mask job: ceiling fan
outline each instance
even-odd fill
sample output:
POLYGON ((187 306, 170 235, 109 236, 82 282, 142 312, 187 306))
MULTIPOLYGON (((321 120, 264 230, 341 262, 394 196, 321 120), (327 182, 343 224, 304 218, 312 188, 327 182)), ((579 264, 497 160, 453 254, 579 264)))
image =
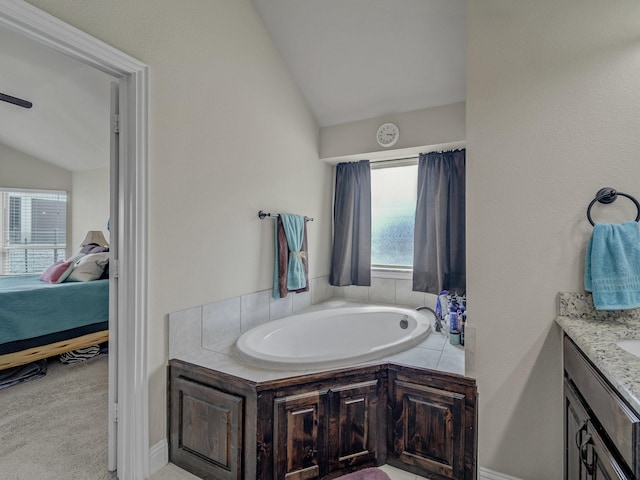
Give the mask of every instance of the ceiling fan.
POLYGON ((29 109, 33 106, 32 102, 5 94, 1 93, 0 94, 0 100, 6 102, 25 108, 29 109))

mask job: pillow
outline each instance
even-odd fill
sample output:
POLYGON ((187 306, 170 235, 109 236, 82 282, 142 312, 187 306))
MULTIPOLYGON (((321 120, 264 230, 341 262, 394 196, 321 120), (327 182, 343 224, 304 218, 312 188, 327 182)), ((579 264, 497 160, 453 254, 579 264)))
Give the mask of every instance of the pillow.
POLYGON ((103 273, 100 278, 101 279, 109 279, 109 264, 107 261, 107 265, 106 263, 103 273))
POLYGON ((87 244, 82 246, 80 253, 87 254, 96 253, 107 252, 109 251, 109 247, 103 246, 97 245, 99 244, 95 244, 91 243, 93 244, 87 244))
POLYGON ((72 271, 66 281, 77 281, 82 282, 95 280, 100 278, 109 259, 109 252, 104 252, 102 253, 88 254, 83 256, 75 263, 72 271))
POLYGON ((86 254, 83 253, 78 253, 66 259, 66 261, 70 261, 75 264, 75 263, 86 254))
POLYGON ((41 274, 40 279, 42 281, 53 284, 60 283, 64 282, 68 277, 74 268, 74 261, 69 260, 65 261, 58 261, 50 266, 41 274))

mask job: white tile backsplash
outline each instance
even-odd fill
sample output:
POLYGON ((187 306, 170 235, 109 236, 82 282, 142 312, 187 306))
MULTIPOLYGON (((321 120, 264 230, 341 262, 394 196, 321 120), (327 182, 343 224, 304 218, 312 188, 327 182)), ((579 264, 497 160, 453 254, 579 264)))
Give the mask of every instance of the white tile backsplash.
POLYGON ((270 320, 270 303, 272 296, 272 290, 264 290, 259 292, 249 294, 241 296, 241 331, 244 332, 249 330, 255 326, 257 326, 267 322, 270 320))
POLYGON ((311 303, 314 304, 322 302, 326 300, 331 296, 329 293, 330 286, 328 282, 328 276, 322 276, 310 280, 311 303))
POLYGON ((303 292, 295 294, 291 294, 292 300, 293 309, 293 313, 296 313, 312 305, 312 296, 310 291, 306 292, 303 292))
POLYGON ((425 305, 425 293, 421 292, 416 292, 412 290, 413 285, 412 280, 406 280, 402 279, 400 280, 396 280, 396 303, 402 305, 416 307, 425 305))
MULTIPOLYGON (((373 277, 371 287, 359 286, 337 287, 329 285, 327 275, 310 280, 310 291, 297 294, 293 293, 282 299, 273 299, 271 289, 240 296, 169 314, 169 354, 171 359, 200 347, 222 353, 229 353, 233 345, 240 334, 258 325, 294 314, 312 305, 333 298, 344 298, 350 301, 395 304, 413 307, 426 305, 435 308, 436 295, 412 291, 412 280, 373 277)), ((427 349, 440 350, 444 341, 439 335, 432 335, 420 346, 427 349)), ((455 358, 443 361, 452 369, 457 369, 455 358)), ((450 352, 452 356, 458 352, 450 352)))
POLYGON ((204 305, 202 318, 203 328, 203 339, 202 344, 203 348, 217 352, 228 353, 240 334, 241 330, 241 306, 240 297, 235 297, 228 299, 204 305))
POLYGON ((202 307, 198 306, 193 308, 183 310, 169 314, 169 359, 176 358, 186 353, 200 349, 202 345, 202 307))
POLYGON ((362 286, 352 286, 354 285, 345 287, 344 286, 345 298, 349 300, 365 302, 369 301, 369 293, 370 287, 362 286))
POLYGON ((272 295, 270 295, 269 316, 270 321, 282 318, 288 316, 292 315, 293 311, 293 296, 297 294, 293 293, 290 293, 284 298, 274 299, 272 295))
POLYGON ((328 298, 345 298, 345 287, 340 287, 329 285, 328 296, 328 298))
POLYGON ((395 304, 396 300, 396 279, 380 278, 375 277, 371 279, 371 287, 369 287, 369 291, 368 300, 372 302, 395 304))

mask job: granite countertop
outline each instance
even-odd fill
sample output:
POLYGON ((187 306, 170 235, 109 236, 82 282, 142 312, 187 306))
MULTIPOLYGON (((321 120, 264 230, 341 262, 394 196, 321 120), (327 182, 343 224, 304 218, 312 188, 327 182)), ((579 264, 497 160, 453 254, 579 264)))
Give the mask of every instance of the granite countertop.
POLYGON ((630 353, 615 344, 618 339, 640 339, 640 309, 613 311, 596 311, 593 305, 591 294, 560 292, 559 297, 559 314, 556 321, 565 332, 636 411, 640 414, 640 358, 630 353))

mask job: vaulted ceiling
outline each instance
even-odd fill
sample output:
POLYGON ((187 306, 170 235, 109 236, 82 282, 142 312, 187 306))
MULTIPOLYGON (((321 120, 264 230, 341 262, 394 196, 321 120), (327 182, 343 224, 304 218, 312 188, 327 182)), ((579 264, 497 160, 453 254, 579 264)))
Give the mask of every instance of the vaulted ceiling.
POLYGON ((110 82, 114 80, 108 75, 45 47, 5 28, 0 28, 0 92, 32 102, 34 107, 27 109, 0 101, 0 143, 71 171, 84 171, 109 166, 110 82))
MULTIPOLYGON (((326 126, 464 101, 466 86, 466 18, 467 0, 251 0, 320 126, 326 126)), ((10 31, 0 27, 0 92, 33 102, 33 108, 27 109, 0 102, 0 143, 72 171, 83 171, 107 166, 109 159, 109 93, 111 77, 10 31)))
POLYGON ((464 101, 466 97, 466 48, 467 0, 252 0, 271 36, 321 127, 464 101))

